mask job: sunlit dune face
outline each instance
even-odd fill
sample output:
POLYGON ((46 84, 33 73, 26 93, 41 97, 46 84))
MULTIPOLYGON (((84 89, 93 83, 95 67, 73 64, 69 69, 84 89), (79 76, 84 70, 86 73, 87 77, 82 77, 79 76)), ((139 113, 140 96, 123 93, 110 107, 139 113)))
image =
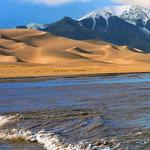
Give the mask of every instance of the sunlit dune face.
POLYGON ((34 64, 45 64, 69 66, 92 65, 98 66, 103 63, 120 64, 127 64, 144 63, 149 61, 150 55, 146 54, 140 52, 135 49, 130 49, 126 46, 119 46, 113 45, 109 43, 97 41, 83 41, 73 40, 65 38, 52 35, 48 33, 34 30, 24 29, 14 29, 10 30, 0 30, 0 62, 4 63, 7 62, 11 63, 18 62, 34 64))

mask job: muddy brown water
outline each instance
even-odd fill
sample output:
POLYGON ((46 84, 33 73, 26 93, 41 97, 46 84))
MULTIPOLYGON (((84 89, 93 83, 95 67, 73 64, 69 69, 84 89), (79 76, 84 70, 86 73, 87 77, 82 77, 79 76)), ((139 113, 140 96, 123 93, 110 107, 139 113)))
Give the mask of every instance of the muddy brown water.
POLYGON ((52 150, 58 149, 65 150, 72 150, 87 149, 88 145, 92 146, 88 149, 93 149, 97 150, 104 149, 113 150, 111 149, 122 150, 150 150, 150 74, 128 74, 124 75, 117 75, 93 77, 64 78, 49 80, 22 82, 6 82, 0 83, 0 115, 3 116, 0 120, 0 150, 45 150, 43 149, 52 150), (78 146, 82 141, 82 147, 78 146), (72 147, 67 146, 69 145, 73 145, 72 147))

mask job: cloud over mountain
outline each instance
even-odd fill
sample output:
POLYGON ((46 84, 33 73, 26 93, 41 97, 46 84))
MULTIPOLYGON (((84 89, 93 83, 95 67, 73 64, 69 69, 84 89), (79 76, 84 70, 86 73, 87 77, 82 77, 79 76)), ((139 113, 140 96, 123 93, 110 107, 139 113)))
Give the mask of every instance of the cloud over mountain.
POLYGON ((124 4, 137 5, 144 6, 145 7, 149 7, 150 9, 150 0, 112 0, 112 1, 124 4))
MULTIPOLYGON (((35 3, 41 3, 49 5, 56 5, 65 4, 73 2, 87 2, 91 1, 92 3, 92 0, 17 0, 20 1, 35 3)), ((110 0, 113 2, 122 4, 137 5, 143 6, 145 7, 149 7, 150 9, 150 0, 141 0, 143 1, 137 0, 110 0)), ((99 2, 103 3, 105 1, 103 0, 99 0, 99 2)))

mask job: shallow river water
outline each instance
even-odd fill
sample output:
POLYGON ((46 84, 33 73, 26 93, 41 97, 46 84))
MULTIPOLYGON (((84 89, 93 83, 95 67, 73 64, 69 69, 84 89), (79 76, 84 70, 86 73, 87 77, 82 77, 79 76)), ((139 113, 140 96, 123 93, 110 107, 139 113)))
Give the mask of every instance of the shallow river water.
POLYGON ((126 74, 124 75, 114 75, 94 77, 63 78, 37 81, 31 80, 27 82, 22 81, 10 82, 0 82, 0 150, 150 150, 150 74, 126 74))

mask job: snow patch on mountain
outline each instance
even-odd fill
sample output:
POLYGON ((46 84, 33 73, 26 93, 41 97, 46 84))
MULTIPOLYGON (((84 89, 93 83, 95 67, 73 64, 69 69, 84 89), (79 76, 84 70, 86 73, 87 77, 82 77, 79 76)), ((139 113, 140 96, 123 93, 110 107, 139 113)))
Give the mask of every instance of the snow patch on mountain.
POLYGON ((27 25, 27 28, 31 29, 40 30, 44 29, 47 25, 45 24, 39 24, 35 23, 31 23, 27 25))

